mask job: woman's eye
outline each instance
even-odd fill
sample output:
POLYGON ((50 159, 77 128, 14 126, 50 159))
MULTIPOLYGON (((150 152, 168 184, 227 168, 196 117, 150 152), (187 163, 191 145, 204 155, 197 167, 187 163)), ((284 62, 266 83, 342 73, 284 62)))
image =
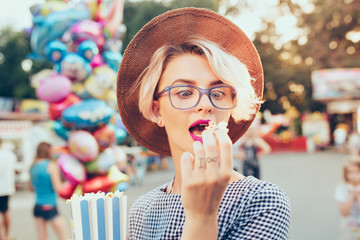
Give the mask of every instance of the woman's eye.
POLYGON ((224 92, 218 91, 214 92, 211 92, 211 96, 214 98, 218 98, 216 99, 220 98, 225 95, 224 92))
POLYGON ((188 97, 192 95, 192 91, 188 90, 182 90, 184 91, 179 91, 177 94, 183 97, 188 97))

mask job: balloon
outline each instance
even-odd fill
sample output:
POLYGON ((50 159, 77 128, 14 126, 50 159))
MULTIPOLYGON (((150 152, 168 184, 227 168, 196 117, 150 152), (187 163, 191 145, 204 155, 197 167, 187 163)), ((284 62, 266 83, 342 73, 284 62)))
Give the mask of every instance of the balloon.
POLYGON ((113 71, 118 71, 121 62, 123 57, 120 52, 106 51, 104 51, 103 54, 104 61, 106 62, 113 71))
POLYGON ((52 150, 52 157, 56 159, 58 158, 63 154, 70 154, 70 153, 67 147, 65 146, 53 146, 51 150, 52 150))
POLYGON ((76 82, 81 82, 87 78, 91 72, 92 69, 89 61, 76 53, 70 52, 63 58, 58 66, 58 72, 63 75, 69 78, 73 83, 76 82))
POLYGON ((104 150, 112 145, 116 142, 115 133, 113 129, 114 128, 109 127, 109 125, 106 125, 102 127, 93 132, 93 136, 94 136, 99 146, 100 152, 104 151, 104 150))
POLYGON ((77 185, 74 184, 68 181, 66 181, 62 186, 60 192, 59 191, 59 196, 65 199, 68 199, 72 197, 70 196, 72 196, 77 185))
POLYGON ((40 85, 36 90, 36 94, 39 99, 47 102, 52 103, 58 102, 63 100, 71 93, 71 89, 72 85, 70 80, 66 77, 61 75, 56 74, 47 78, 40 80, 40 85))
POLYGON ((65 41, 72 40, 73 44, 78 45, 84 41, 89 40, 95 42, 97 46, 98 46, 100 50, 104 44, 105 40, 104 34, 102 32, 102 25, 97 22, 94 21, 89 19, 86 19, 79 21, 73 25, 70 29, 68 33, 64 34, 67 37, 62 39, 65 41))
POLYGON ((83 192, 86 193, 102 191, 103 192, 108 192, 110 189, 114 184, 113 180, 112 180, 107 176, 97 176, 91 179, 90 179, 83 183, 82 188, 83 192))
POLYGON ((125 182, 129 181, 129 176, 123 173, 114 165, 109 170, 107 176, 111 179, 117 184, 120 182, 125 182))
POLYGON ((115 135, 117 140, 117 144, 121 144, 124 141, 127 136, 127 132, 124 130, 120 128, 116 128, 115 131, 115 135))
POLYGON ((116 127, 120 128, 127 132, 127 130, 121 119, 120 115, 118 114, 117 114, 115 119, 115 123, 116 127))
POLYGON ((84 162, 88 162, 94 160, 97 156, 99 152, 99 149, 95 138, 88 132, 82 130, 79 130, 72 132, 69 137, 68 144, 70 152, 75 156, 81 161, 84 162))
POLYGON ((70 130, 64 127, 60 121, 54 121, 53 123, 53 127, 52 127, 56 134, 65 140, 68 140, 70 130))
POLYGON ((69 107, 63 111, 62 116, 66 124, 64 125, 66 126, 69 124, 77 128, 82 129, 87 129, 91 128, 93 129, 107 124, 110 120, 114 112, 115 111, 104 102, 96 99, 86 99, 78 103, 73 105, 69 107))
POLYGON ((87 173, 92 174, 97 174, 99 171, 97 160, 98 159, 88 162, 84 163, 85 168, 87 173))
POLYGON ((117 187, 115 188, 121 192, 128 189, 129 187, 129 183, 127 182, 121 182, 116 186, 117 187))
POLYGON ((46 16, 36 16, 33 20, 34 25, 30 40, 32 52, 33 53, 29 56, 34 59, 40 59, 44 57, 45 49, 48 43, 52 41, 61 37, 69 27, 75 23, 80 20, 90 18, 90 13, 89 9, 82 8, 76 9, 74 8, 63 11, 58 11, 52 12, 46 16))
POLYGON ((86 177, 86 172, 84 167, 76 158, 69 154, 63 154, 58 158, 57 163, 59 166, 66 179, 67 179, 72 183, 75 185, 84 181, 85 181, 86 177))
POLYGON ((82 100, 74 94, 70 93, 63 101, 56 103, 50 103, 49 106, 49 115, 52 120, 56 120, 61 117, 63 110, 76 103, 82 100))
POLYGON ((126 171, 127 165, 127 156, 125 152, 121 147, 117 146, 113 146, 112 149, 114 153, 116 161, 116 164, 120 171, 126 171))
POLYGON ((100 153, 98 158, 97 160, 98 170, 100 173, 104 173, 108 172, 111 167, 116 164, 116 160, 115 155, 112 149, 111 148, 107 148, 104 152, 100 153))
POLYGON ((115 95, 114 84, 116 80, 116 73, 112 69, 107 66, 101 66, 94 68, 93 72, 88 79, 87 78, 84 84, 85 89, 91 96, 100 100, 107 100, 112 98, 111 94, 115 95))

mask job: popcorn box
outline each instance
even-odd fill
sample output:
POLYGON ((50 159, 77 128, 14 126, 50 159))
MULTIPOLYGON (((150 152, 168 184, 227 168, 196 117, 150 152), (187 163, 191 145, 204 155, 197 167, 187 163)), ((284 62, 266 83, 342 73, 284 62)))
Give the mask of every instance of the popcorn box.
POLYGON ((126 240, 127 216, 127 197, 121 192, 117 191, 114 193, 108 193, 106 194, 102 192, 94 193, 87 193, 83 196, 73 195, 68 202, 70 204, 72 237, 73 240, 126 240))

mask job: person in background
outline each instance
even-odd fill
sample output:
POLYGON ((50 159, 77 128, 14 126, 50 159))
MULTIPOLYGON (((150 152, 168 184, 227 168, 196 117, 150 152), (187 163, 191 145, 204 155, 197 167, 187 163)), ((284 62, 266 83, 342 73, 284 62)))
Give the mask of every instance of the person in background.
POLYGON ((360 135, 357 131, 353 131, 349 136, 347 144, 347 147, 351 155, 360 155, 360 135))
POLYGON ((0 139, 0 213, 2 220, 0 218, 0 240, 11 240, 12 238, 10 234, 10 224, 11 222, 9 210, 9 200, 10 196, 16 192, 15 185, 15 166, 17 159, 16 155, 10 150, 5 148, 2 143, 2 139, 0 139), (3 238, 3 229, 5 233, 5 238, 3 238))
POLYGON ((65 221, 59 214, 57 208, 57 192, 61 191, 62 183, 60 172, 58 166, 51 158, 51 144, 44 142, 42 142, 38 145, 34 162, 30 170, 31 182, 32 187, 35 191, 36 199, 33 213, 35 218, 38 235, 38 240, 47 240, 47 223, 50 223, 57 235, 59 240, 69 240, 69 236, 65 221))
POLYGON ((336 188, 335 195, 335 199, 338 203, 339 210, 342 217, 341 220, 341 240, 355 240, 360 239, 360 177, 360 156, 356 155, 351 155, 345 158, 343 166, 343 183, 339 184, 336 188))
POLYGON ((240 158, 243 163, 243 172, 244 176, 253 176, 259 179, 261 178, 260 171, 260 167, 259 158, 271 152, 271 148, 269 144, 259 136, 256 127, 250 127, 248 131, 244 135, 244 136, 237 141, 234 145, 239 152, 240 158))

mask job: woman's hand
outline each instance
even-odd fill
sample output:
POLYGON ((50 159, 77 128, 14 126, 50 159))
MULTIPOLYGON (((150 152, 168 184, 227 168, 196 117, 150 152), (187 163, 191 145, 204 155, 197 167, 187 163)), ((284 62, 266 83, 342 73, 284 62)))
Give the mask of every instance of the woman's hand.
POLYGON ((193 143, 194 153, 193 157, 188 151, 182 155, 181 166, 182 181, 181 192, 182 201, 185 212, 185 224, 182 239, 217 239, 217 214, 222 198, 230 179, 232 171, 232 144, 231 140, 225 131, 221 130, 205 130, 202 135, 203 143, 197 141, 193 143))

